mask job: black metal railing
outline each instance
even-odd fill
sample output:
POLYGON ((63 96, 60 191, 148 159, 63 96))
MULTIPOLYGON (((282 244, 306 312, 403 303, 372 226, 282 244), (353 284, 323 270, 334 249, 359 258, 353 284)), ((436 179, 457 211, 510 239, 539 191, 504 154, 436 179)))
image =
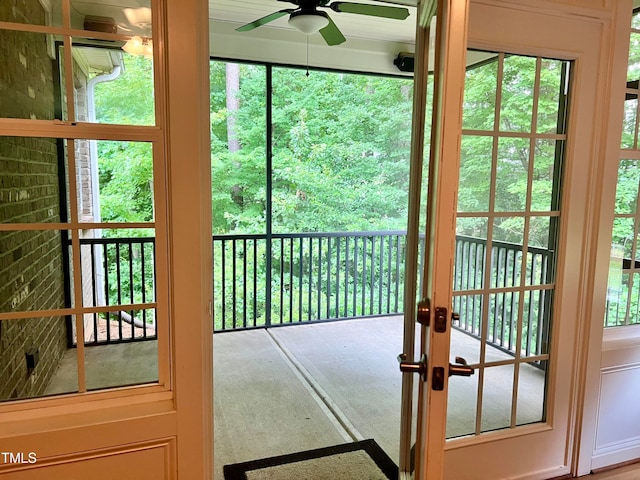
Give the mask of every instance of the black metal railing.
MULTIPOLYGON (((80 249, 82 276, 83 306, 107 307, 155 302, 155 239, 151 237, 129 237, 125 238, 85 238, 80 240, 80 249)), ((131 310, 113 309, 102 313, 86 314, 83 319, 85 345, 96 345, 156 339, 155 309, 131 310)), ((75 344, 75 325, 72 324, 75 344)))
POLYGON ((536 247, 528 247, 524 273, 522 245, 493 241, 491 245, 491 268, 487 270, 484 266, 486 262, 486 240, 471 237, 457 236, 454 272, 454 288, 453 309, 461 315, 457 328, 478 338, 482 335, 482 318, 487 318, 487 343, 513 355, 516 351, 518 328, 517 318, 522 318, 520 337, 521 355, 528 357, 546 353, 548 338, 552 290, 549 285, 553 282, 551 262, 553 251, 536 247), (521 283, 522 274, 527 289, 522 292, 514 291, 521 283), (479 293, 489 283, 489 294, 479 293))
POLYGON ((222 235, 213 237, 214 279, 214 323, 216 331, 294 323, 396 314, 402 311, 405 237, 405 231, 274 234, 269 246, 266 235, 222 235))
MULTIPOLYGON (((403 312, 406 231, 385 231, 381 232, 355 232, 272 234, 269 242, 266 235, 215 235, 212 240, 213 263, 214 330, 223 331, 280 325, 399 314, 403 312)), ((515 353, 519 333, 522 356, 533 356, 546 353, 552 290, 551 267, 552 251, 529 246, 524 263, 522 245, 495 241, 491 243, 490 269, 484 268, 487 261, 487 240, 457 235, 454 271, 454 310, 459 312, 461 320, 455 328, 478 338, 482 335, 482 318, 487 318, 486 337, 489 344, 511 354, 515 353), (526 287, 523 292, 519 288, 523 274, 526 287), (521 329, 518 334, 518 318, 522 318, 521 329)), ((81 239, 85 300, 95 305, 116 305, 148 302, 155 298, 154 271, 154 238, 138 238, 81 239)), ((155 338, 154 311, 142 310, 94 315, 85 324, 85 343, 98 344, 155 338)), ((424 247, 421 243, 419 253, 420 273, 422 269, 424 247)))

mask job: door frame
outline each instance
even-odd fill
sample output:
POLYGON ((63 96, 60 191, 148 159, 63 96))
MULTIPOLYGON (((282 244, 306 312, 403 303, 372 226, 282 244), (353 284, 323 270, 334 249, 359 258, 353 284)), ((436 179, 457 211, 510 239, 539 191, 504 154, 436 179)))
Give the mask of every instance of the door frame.
POLYGON ((603 49, 606 53, 605 67, 609 73, 609 85, 610 93, 603 102, 603 113, 600 123, 603 134, 601 149, 601 158, 607 159, 599 165, 600 186, 596 193, 599 205, 594 216, 594 248, 590 260, 594 273, 588 293, 591 299, 587 306, 588 318, 592 319, 585 328, 584 337, 581 347, 585 360, 580 374, 581 395, 584 400, 576 424, 576 436, 577 450, 573 460, 573 472, 580 476, 589 474, 592 470, 592 460, 596 443, 598 408, 600 398, 601 376, 601 362, 604 330, 603 321, 605 317, 612 235, 611 225, 613 225, 621 134, 627 72, 629 44, 629 30, 634 2, 630 0, 613 2, 612 11, 611 32, 603 49))

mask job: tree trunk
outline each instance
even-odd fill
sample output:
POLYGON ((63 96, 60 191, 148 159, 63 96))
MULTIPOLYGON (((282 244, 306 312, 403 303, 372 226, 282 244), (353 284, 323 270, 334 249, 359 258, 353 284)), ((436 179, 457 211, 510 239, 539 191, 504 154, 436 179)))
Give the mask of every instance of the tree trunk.
MULTIPOLYGON (((237 116, 239 109, 240 68, 238 64, 230 63, 226 63, 226 97, 227 119, 227 139, 229 152, 235 152, 239 151, 241 147, 237 133, 237 116)), ((244 202, 242 185, 235 185, 231 187, 231 196, 233 201, 242 208, 244 202)), ((240 162, 236 162, 233 168, 240 169, 241 167, 240 162)))
POLYGON ((236 129, 237 115, 239 108, 240 69, 238 64, 226 63, 226 96, 227 118, 227 128, 228 150, 232 152, 240 151, 240 145, 236 129))

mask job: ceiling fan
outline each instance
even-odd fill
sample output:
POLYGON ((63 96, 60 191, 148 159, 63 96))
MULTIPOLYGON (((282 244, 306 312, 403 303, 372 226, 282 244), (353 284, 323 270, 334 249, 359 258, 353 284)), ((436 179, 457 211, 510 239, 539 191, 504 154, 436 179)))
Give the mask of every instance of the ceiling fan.
POLYGON ((405 19, 410 15, 407 8, 337 1, 330 3, 330 0, 278 0, 296 5, 298 8, 285 9, 278 11, 237 28, 236 31, 242 32, 249 31, 264 25, 284 16, 289 15, 288 23, 303 33, 311 34, 319 31, 327 44, 331 46, 343 43, 346 39, 328 14, 317 8, 327 8, 339 13, 350 13, 401 20, 405 19))

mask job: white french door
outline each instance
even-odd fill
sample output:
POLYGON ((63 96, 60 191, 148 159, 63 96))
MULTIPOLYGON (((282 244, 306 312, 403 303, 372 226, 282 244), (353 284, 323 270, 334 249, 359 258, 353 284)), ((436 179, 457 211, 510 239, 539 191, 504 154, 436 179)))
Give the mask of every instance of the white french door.
MULTIPOLYGON (((549 478, 571 472, 573 459, 572 435, 579 402, 574 395, 579 364, 576 356, 581 332, 580 318, 586 304, 586 259, 590 253, 587 232, 591 211, 590 192, 596 179, 597 143, 595 132, 601 23, 559 5, 554 12, 542 13, 530 2, 471 1, 468 10, 464 1, 439 1, 437 14, 434 107, 429 183, 426 277, 423 309, 430 325, 419 330, 421 349, 413 354, 415 315, 407 318, 404 365, 405 377, 418 370, 426 377, 405 378, 403 425, 411 425, 411 382, 418 382, 415 479, 452 479, 549 478)), ((410 432, 401 443, 401 473, 412 471, 410 432)), ((427 63, 422 63, 418 46, 416 84, 426 81, 427 63)))
POLYGON ((212 410, 211 221, 208 85, 208 6, 205 0, 128 0, 115 2, 108 0, 5 1, 0 7, 0 52, 3 62, 0 132, 2 189, 11 185, 24 203, 9 210, 4 199, 0 223, 3 297, 0 319, 2 365, 0 369, 0 476, 1 480, 81 479, 212 479, 212 410), (111 171, 127 179, 120 190, 128 197, 115 203, 121 211, 131 213, 133 202, 147 197, 148 212, 116 218, 98 215, 98 199, 108 158, 118 159, 111 171), (93 86, 117 80, 121 73, 123 82, 133 79, 135 92, 111 103, 116 107, 96 118, 93 86), (107 252, 107 242, 122 243, 127 234, 136 236, 136 245, 107 252), (90 269, 96 265, 114 268, 103 275, 104 287, 90 269), (134 188, 133 166, 143 166, 141 188, 134 188), (10 238, 19 248, 15 254, 5 246, 10 238), (16 285, 15 302, 6 291, 8 285, 16 285), (6 368, 8 352, 16 374, 6 368), (125 47, 130 42, 137 47, 132 54, 125 47))

